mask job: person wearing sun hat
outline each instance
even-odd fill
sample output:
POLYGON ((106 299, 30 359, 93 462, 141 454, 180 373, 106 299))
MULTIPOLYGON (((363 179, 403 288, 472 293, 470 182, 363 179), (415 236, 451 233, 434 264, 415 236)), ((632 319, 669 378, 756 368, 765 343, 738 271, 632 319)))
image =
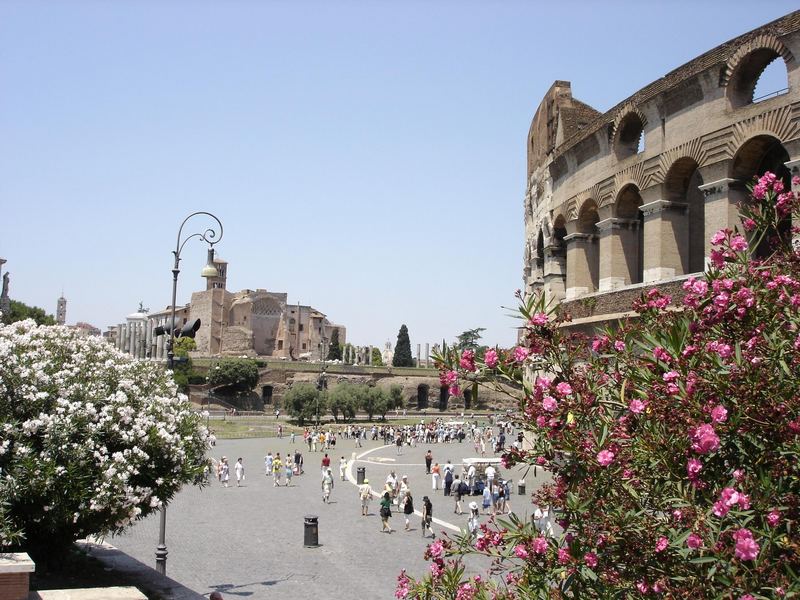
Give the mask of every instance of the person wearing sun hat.
POLYGON ((478 529, 479 523, 479 509, 478 504, 474 501, 469 503, 470 515, 468 522, 468 530, 470 534, 473 538, 477 536, 478 529))
POLYGON ((359 496, 361 503, 361 516, 368 516, 369 503, 371 499, 371 488, 369 484, 369 479, 364 478, 363 483, 358 488, 359 492, 359 496))

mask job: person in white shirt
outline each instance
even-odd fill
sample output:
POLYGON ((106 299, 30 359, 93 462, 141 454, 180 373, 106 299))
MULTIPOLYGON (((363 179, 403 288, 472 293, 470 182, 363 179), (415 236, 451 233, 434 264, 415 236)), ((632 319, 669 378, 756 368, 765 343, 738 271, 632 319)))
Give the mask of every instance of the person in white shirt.
POLYGON ((237 482, 237 487, 240 487, 241 483, 244 479, 244 468, 241 456, 237 461, 234 468, 237 482))
POLYGON ((475 481, 476 473, 476 469, 474 465, 470 465, 469 470, 468 468, 467 476, 470 493, 474 492, 475 481))
POLYGON ((345 473, 347 466, 347 461, 343 455, 340 459, 339 469, 340 473, 340 477, 342 481, 344 481, 346 477, 345 478, 345 473))
POLYGON ((493 490, 494 479, 496 474, 496 470, 491 464, 486 468, 485 473, 488 487, 493 490))

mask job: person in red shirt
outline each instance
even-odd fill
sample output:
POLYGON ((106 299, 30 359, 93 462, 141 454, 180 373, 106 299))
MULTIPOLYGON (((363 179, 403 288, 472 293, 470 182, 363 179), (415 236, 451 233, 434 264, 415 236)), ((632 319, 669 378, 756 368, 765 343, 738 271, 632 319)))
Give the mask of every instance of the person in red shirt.
POLYGON ((330 467, 331 461, 327 453, 325 453, 321 463, 321 468, 323 476, 325 475, 330 467))

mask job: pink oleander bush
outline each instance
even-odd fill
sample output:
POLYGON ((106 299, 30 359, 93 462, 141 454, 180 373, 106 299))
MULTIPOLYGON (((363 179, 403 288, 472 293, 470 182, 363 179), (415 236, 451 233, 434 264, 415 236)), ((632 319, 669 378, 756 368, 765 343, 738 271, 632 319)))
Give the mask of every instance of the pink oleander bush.
POLYGON ((771 173, 756 182, 751 200, 740 208, 746 233, 725 230, 714 235, 709 271, 684 283, 685 297, 677 304, 653 288, 634 305, 639 316, 590 338, 568 331, 569 315, 547 310, 541 297, 521 298, 520 314, 525 323, 520 345, 510 351, 487 351, 484 364, 460 357, 447 347, 438 358, 444 380, 451 386, 520 381, 519 410, 530 448, 503 454, 505 465, 524 463, 546 468, 553 480, 534 493, 531 501, 551 507, 559 525, 557 537, 544 537, 529 523, 515 517, 482 525, 478 539, 444 537, 427 548, 430 572, 418 578, 400 574, 396 597, 476 599, 533 598, 787 598, 800 596, 800 287, 800 250, 792 248, 788 216, 800 217, 800 201, 771 173), (492 557, 492 570, 483 577, 464 577, 463 556, 474 552, 492 557), (753 260, 751 248, 772 248, 768 258, 753 260))

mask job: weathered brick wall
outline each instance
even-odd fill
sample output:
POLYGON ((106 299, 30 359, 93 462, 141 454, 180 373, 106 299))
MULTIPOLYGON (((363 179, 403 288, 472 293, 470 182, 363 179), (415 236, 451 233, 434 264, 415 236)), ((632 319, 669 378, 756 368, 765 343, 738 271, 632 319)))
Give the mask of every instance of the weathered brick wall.
POLYGON ((564 301, 559 305, 562 312, 570 314, 573 320, 586 318, 599 315, 603 315, 631 311, 634 302, 651 289, 656 288, 663 294, 671 296, 673 305, 678 306, 682 304, 685 293, 682 288, 683 280, 656 285, 640 286, 590 296, 569 301, 564 301))

